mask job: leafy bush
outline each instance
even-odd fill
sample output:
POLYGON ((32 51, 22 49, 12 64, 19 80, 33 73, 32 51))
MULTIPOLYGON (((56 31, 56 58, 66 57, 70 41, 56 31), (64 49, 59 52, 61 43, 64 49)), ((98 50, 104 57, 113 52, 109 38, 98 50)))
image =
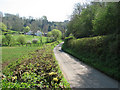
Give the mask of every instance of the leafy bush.
POLYGON ((25 44, 26 41, 24 36, 22 35, 18 37, 17 40, 21 45, 25 44))
POLYGON ((32 43, 36 44, 38 41, 38 39, 32 39, 32 43))
POLYGON ((69 41, 70 40, 75 39, 75 37, 73 36, 68 36, 70 37, 65 37, 65 42, 69 41))
POLYGON ((47 35, 47 37, 51 37, 52 36, 52 32, 48 32, 47 35))
POLYGON ((62 32, 60 30, 54 29, 50 32, 49 31, 47 36, 50 37, 54 38, 53 37, 55 38, 51 40, 56 40, 56 41, 61 39, 62 37, 62 32))
POLYGON ((55 41, 54 37, 48 37, 47 40, 48 43, 54 42, 55 41))
POLYGON ((2 36, 2 45, 6 45, 6 40, 5 36, 2 36))
POLYGON ((27 44, 31 44, 31 41, 27 41, 27 44))
POLYGON ((15 43, 15 40, 12 35, 7 34, 7 35, 2 36, 2 44, 7 46, 12 45, 16 44, 15 43))

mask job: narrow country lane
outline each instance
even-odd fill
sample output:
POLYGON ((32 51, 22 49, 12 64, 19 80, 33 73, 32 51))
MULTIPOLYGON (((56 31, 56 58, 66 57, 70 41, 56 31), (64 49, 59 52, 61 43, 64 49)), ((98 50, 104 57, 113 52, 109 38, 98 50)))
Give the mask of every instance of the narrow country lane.
POLYGON ((119 83, 115 80, 114 80, 111 78, 100 72, 95 69, 94 69, 89 66, 88 66, 81 62, 77 59, 66 53, 61 50, 61 47, 63 43, 62 43, 58 45, 54 48, 54 50, 55 56, 58 61, 59 64, 64 76, 70 84, 71 88, 119 88, 120 84, 117 84, 119 83))

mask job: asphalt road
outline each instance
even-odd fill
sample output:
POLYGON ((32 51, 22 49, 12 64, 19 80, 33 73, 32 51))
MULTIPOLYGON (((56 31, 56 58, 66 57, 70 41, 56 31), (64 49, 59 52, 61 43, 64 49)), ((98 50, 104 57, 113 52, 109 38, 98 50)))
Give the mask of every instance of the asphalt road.
POLYGON ((58 45, 54 48, 54 52, 56 59, 57 59, 59 64, 64 76, 70 84, 70 87, 73 88, 119 88, 120 86, 120 84, 116 81, 95 69, 94 69, 87 65, 81 62, 77 59, 70 55, 66 53, 61 50, 61 47, 63 43, 62 43, 58 45))

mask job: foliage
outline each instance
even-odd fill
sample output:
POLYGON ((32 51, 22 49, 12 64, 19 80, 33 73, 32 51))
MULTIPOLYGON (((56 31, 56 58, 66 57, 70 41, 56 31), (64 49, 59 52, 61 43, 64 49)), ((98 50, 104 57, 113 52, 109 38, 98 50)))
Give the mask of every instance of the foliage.
MULTIPOLYGON (((39 39, 41 40, 37 42, 39 43, 46 43, 47 41, 46 42, 47 37, 35 36, 34 37, 31 35, 10 35, 12 36, 12 40, 11 41, 10 46, 18 46, 19 45, 20 47, 20 42, 18 42, 18 38, 22 36, 25 37, 25 41, 32 41, 32 39, 39 39), (43 42, 41 42, 41 41, 42 41, 43 42)), ((2 37, 2 45, 4 46, 8 46, 7 42, 6 41, 5 35, 1 35, 2 37)), ((24 46, 26 46, 25 44, 24 46)), ((26 42, 26 44, 27 44, 27 43, 26 42)), ((32 44, 31 43, 31 45, 32 45, 32 44)))
POLYGON ((52 32, 48 32, 47 35, 47 37, 51 37, 52 36, 52 32))
POLYGON ((54 37, 48 37, 47 40, 48 43, 54 42, 55 41, 54 37))
POLYGON ((2 39, 2 45, 6 45, 6 39, 4 35, 1 39, 2 39))
POLYGON ((54 37, 55 40, 60 40, 62 36, 62 34, 60 30, 54 29, 51 31, 53 37, 54 37))
POLYGON ((77 13, 73 13, 72 17, 68 25, 68 29, 66 33, 66 37, 67 35, 68 37, 71 32, 76 38, 80 38, 93 36, 98 35, 96 36, 101 35, 106 35, 115 33, 118 34, 120 29, 119 28, 118 23, 119 23, 118 21, 120 20, 119 16, 120 12, 119 11, 120 9, 119 2, 117 3, 114 2, 110 3, 99 3, 87 5, 79 5, 79 7, 76 7, 74 11, 74 12, 78 12, 77 13))
POLYGON ((25 44, 26 40, 25 41, 25 36, 22 35, 18 37, 17 40, 21 45, 25 44))
POLYGON ((86 38, 74 39, 70 37, 66 38, 65 42, 63 46, 63 50, 73 55, 78 58, 82 61, 96 68, 112 77, 118 80, 120 80, 120 76, 118 64, 120 63, 119 55, 120 53, 120 46, 119 48, 120 40, 120 35, 113 34, 113 35, 102 36, 92 37, 86 38))
POLYGON ((4 75, 2 77, 2 88, 34 88, 40 89, 51 88, 69 88, 69 84, 65 81, 63 76, 54 57, 53 52, 51 49, 54 49, 49 45, 48 45, 39 49, 34 52, 32 52, 29 54, 29 58, 27 55, 27 58, 22 58, 22 60, 17 60, 17 61, 10 64, 8 66, 3 72, 4 75))
POLYGON ((2 44, 4 45, 8 45, 8 46, 13 44, 15 41, 12 35, 6 34, 8 35, 5 35, 2 39, 2 44))
POLYGON ((47 37, 47 42, 51 42, 59 40, 62 38, 62 32, 60 30, 54 29, 52 31, 48 32, 47 36, 48 38, 47 37))
POLYGON ((1 22, 0 23, 0 30, 4 31, 3 32, 7 31, 7 28, 5 24, 1 22))
POLYGON ((18 16, 20 15, 15 15, 7 13, 6 12, 3 16, 2 20, 3 22, 6 26, 8 30, 11 30, 19 32, 25 32, 25 33, 31 29, 33 32, 34 35, 37 31, 37 30, 41 30, 42 32, 47 33, 47 32, 52 30, 53 29, 58 29, 62 31, 63 33, 67 27, 66 26, 68 22, 69 21, 59 22, 52 22, 48 21, 46 16, 44 16, 38 19, 34 19, 34 18, 30 16, 29 18, 23 17, 18 16))
POLYGON ((27 41, 27 44, 31 44, 31 41, 27 41))
POLYGON ((32 43, 36 44, 38 41, 38 39, 34 39, 33 38, 32 43))
POLYGON ((107 6, 103 8, 99 8, 97 12, 96 11, 95 19, 93 21, 93 31, 95 35, 104 35, 109 34, 118 33, 118 25, 117 27, 118 22, 118 18, 117 18, 119 13, 117 12, 119 12, 118 3, 108 3, 108 5, 107 6))
POLYGON ((25 33, 30 31, 30 27, 28 26, 24 27, 23 26, 23 30, 25 33))

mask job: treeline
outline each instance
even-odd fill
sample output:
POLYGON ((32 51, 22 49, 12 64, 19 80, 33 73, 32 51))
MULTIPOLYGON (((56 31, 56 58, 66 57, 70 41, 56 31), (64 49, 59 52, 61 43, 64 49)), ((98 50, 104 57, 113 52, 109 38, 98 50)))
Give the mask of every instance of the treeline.
POLYGON ((76 37, 77 38, 86 37, 102 35, 114 34, 112 33, 118 34, 120 33, 120 29, 119 25, 120 17, 119 18, 120 12, 119 13, 120 9, 120 2, 116 3, 116 2, 112 3, 94 3, 88 4, 84 5, 86 4, 81 5, 80 3, 76 4, 75 9, 71 18, 71 20, 69 24, 68 25, 68 29, 66 35, 69 36, 72 32, 72 35, 76 37))
POLYGON ((5 13, 2 19, 4 25, 4 29, 2 29, 2 31, 6 31, 6 32, 10 30, 15 31, 21 32, 25 33, 23 32, 28 32, 29 30, 33 31, 33 33, 37 31, 37 30, 41 30, 39 31, 46 33, 49 31, 54 30, 52 29, 57 29, 61 30, 62 33, 64 33, 66 28, 66 24, 69 22, 67 20, 63 22, 52 22, 48 21, 46 16, 44 16, 38 19, 34 19, 34 18, 30 16, 29 18, 23 17, 18 16, 20 15, 16 15, 5 13), (26 28, 27 26, 27 30, 26 28))
POLYGON ((103 72, 115 79, 119 80, 120 82, 120 66, 119 68, 120 60, 120 28, 119 23, 120 19, 119 14, 120 16, 120 2, 116 3, 91 3, 90 5, 86 5, 76 4, 76 7, 73 13, 71 20, 68 25, 68 29, 65 35, 70 37, 66 37, 63 45, 62 49, 67 52, 78 58, 80 60, 97 69, 98 69, 103 72))

